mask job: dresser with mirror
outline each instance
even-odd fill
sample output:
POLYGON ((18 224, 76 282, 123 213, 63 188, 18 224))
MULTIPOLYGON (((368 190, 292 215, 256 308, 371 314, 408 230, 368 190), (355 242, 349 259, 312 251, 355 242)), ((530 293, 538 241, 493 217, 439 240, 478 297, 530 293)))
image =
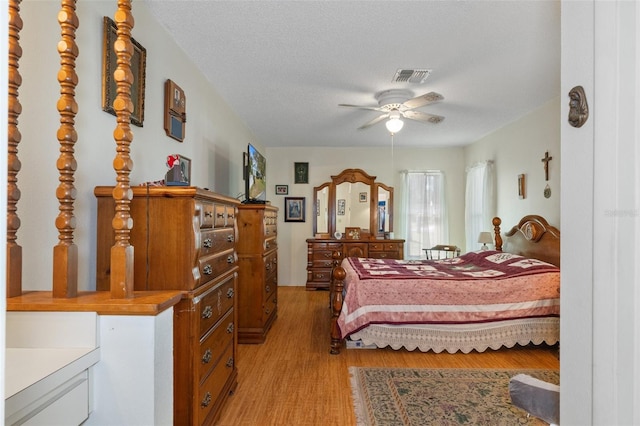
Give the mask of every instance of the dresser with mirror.
POLYGON ((377 181, 375 177, 360 169, 345 169, 339 175, 331 176, 331 180, 314 188, 314 222, 313 227, 314 237, 307 239, 308 258, 306 289, 311 290, 329 288, 331 272, 334 262, 346 257, 361 257, 403 259, 404 253, 404 240, 393 238, 393 188, 377 181), (334 251, 340 254, 338 259, 333 258, 334 251))

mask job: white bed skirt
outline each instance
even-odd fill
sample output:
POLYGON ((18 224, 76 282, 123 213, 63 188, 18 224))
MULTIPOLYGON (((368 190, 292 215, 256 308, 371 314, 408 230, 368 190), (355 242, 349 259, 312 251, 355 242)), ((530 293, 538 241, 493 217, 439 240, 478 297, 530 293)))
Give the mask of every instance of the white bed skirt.
POLYGON ((516 344, 525 345, 532 343, 536 345, 544 343, 551 345, 556 344, 559 340, 559 317, 547 317, 500 321, 489 323, 445 325, 433 324, 417 324, 395 325, 373 324, 351 335, 350 340, 361 340, 364 345, 375 345, 380 348, 388 346, 396 350, 403 347, 410 351, 417 349, 423 352, 432 351, 439 353, 445 350, 450 353, 461 352, 468 353, 474 350, 482 353, 488 348, 496 350, 503 346, 511 348, 516 344))

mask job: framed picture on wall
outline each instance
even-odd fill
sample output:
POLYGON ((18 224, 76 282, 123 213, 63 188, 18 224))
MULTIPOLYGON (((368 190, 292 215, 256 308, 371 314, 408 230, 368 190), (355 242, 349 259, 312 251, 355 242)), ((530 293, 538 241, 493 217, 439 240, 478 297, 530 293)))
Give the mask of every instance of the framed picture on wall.
POLYGON ((525 174, 519 174, 518 177, 518 195, 519 199, 524 199, 526 198, 525 189, 525 174))
MULTIPOLYGON (((116 114, 113 103, 116 98, 117 85, 113 75, 117 67, 117 56, 113 49, 113 45, 117 38, 117 27, 115 22, 106 15, 103 19, 103 60, 102 83, 102 110, 115 116, 116 114)), ((139 43, 135 39, 131 38, 131 42, 133 46, 133 54, 131 60, 131 72, 133 75, 133 81, 130 94, 134 109, 130 116, 130 123, 143 128, 144 114, 145 86, 146 66, 146 49, 139 43)))
POLYGON ((294 162, 294 183, 299 184, 307 184, 309 181, 309 163, 303 162, 294 162))
POLYGON ((288 193, 288 185, 276 185, 275 187, 275 191, 276 195, 287 195, 288 193))
POLYGON ((285 197, 285 222, 305 222, 305 197, 285 197))

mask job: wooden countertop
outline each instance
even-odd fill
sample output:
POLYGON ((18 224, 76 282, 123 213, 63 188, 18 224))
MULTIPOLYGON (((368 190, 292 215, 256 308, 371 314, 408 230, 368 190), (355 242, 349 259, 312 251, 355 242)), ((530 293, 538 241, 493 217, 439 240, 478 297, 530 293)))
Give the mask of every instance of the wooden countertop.
POLYGON ((51 291, 25 291, 22 295, 6 299, 7 311, 38 311, 95 312, 101 315, 140 315, 155 316, 178 303, 182 297, 182 291, 144 291, 134 292, 133 298, 119 299, 112 299, 109 291, 79 292, 77 297, 71 298, 54 298, 51 291))

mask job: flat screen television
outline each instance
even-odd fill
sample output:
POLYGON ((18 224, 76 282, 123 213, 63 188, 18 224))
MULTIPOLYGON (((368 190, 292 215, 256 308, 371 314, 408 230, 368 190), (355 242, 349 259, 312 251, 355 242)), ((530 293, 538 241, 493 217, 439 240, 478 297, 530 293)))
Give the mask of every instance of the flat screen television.
POLYGON ((245 186, 245 203, 266 203, 266 158, 252 145, 248 144, 245 186))

